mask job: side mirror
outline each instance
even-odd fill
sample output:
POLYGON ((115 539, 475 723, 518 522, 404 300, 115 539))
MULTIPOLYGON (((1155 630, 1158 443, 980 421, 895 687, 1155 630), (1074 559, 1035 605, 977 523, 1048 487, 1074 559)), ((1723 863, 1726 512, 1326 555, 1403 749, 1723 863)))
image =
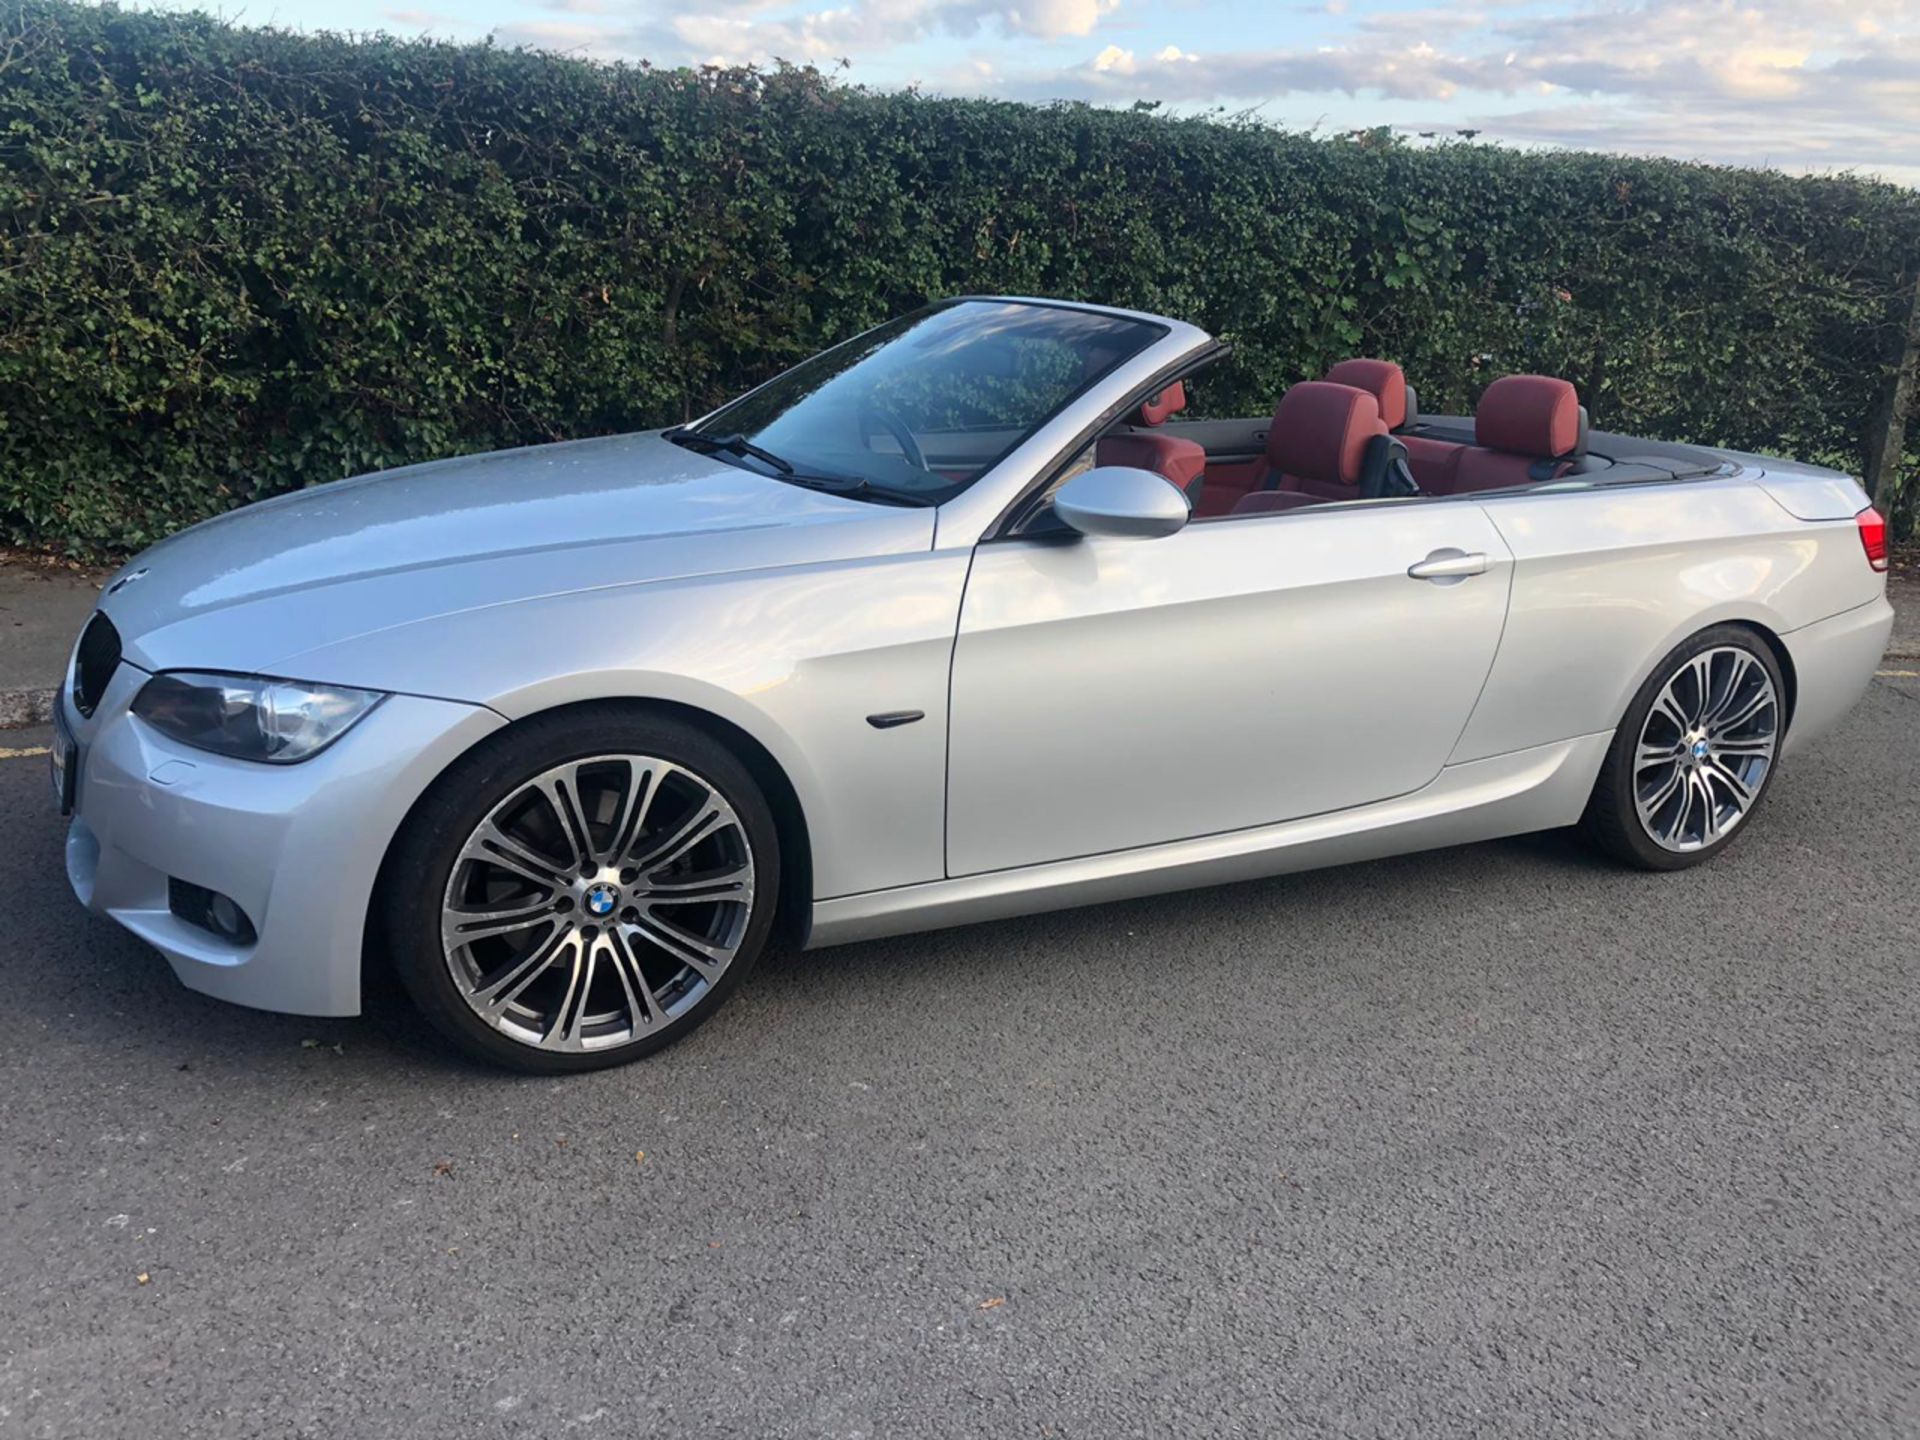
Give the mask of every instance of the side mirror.
POLYGON ((1173 534, 1185 527, 1192 511, 1185 493, 1158 473, 1120 465, 1090 469, 1068 480, 1053 496, 1053 511, 1066 525, 1084 535, 1123 538, 1154 538, 1173 534))

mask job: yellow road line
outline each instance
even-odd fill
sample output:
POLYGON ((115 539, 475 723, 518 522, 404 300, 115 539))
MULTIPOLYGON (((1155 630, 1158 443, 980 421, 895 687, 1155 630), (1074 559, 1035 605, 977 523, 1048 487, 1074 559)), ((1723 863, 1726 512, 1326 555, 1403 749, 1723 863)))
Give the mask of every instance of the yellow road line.
POLYGON ((1895 678, 1920 678, 1920 670, 1880 670, 1875 672, 1876 677, 1895 678))

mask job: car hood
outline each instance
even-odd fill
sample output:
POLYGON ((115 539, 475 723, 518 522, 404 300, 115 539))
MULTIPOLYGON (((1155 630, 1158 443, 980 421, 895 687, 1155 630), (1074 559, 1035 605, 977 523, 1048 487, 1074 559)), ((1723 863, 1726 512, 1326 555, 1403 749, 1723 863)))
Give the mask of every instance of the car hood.
POLYGON ((104 588, 102 606, 121 633, 126 658, 146 667, 270 671, 303 652, 438 615, 583 590, 752 569, 828 562, 930 548, 935 511, 874 504, 791 485, 683 449, 648 433, 461 457, 327 484, 239 509, 182 532, 139 555, 104 588))

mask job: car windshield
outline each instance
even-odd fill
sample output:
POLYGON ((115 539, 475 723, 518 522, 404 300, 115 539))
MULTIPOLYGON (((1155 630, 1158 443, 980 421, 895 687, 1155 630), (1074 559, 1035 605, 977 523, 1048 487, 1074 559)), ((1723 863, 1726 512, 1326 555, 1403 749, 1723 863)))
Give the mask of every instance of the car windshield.
POLYGON ((1088 388, 1167 332, 1151 322, 1057 306, 994 300, 969 300, 942 304, 884 324, 795 367, 693 426, 668 433, 676 442, 782 479, 882 500, 940 503, 965 489, 1088 388))

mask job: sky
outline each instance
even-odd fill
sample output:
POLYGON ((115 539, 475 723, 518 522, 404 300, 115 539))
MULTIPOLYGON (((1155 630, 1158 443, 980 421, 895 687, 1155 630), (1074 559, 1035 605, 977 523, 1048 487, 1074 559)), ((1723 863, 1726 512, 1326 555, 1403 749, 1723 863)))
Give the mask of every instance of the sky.
POLYGON ((497 41, 601 58, 645 59, 657 64, 786 60, 846 67, 845 78, 884 89, 913 85, 932 93, 1121 104, 1153 99, 1180 111, 1251 109, 1284 128, 1330 132, 1375 125, 1444 136, 1469 128, 1490 139, 1530 146, 1566 146, 1817 172, 1860 171, 1920 187, 1920 0, 1483 0, 1454 6, 1415 0, 778 0, 249 0, 243 10, 204 4, 244 23, 497 41))

